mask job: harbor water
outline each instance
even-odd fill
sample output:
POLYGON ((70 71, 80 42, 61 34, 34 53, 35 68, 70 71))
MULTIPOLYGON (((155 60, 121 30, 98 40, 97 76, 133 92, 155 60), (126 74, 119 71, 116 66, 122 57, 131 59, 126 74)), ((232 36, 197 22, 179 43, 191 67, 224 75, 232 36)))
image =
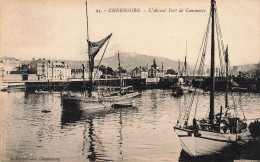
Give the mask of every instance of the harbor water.
MULTIPOLYGON (((184 157, 180 143, 173 129, 179 117, 180 112, 184 114, 184 107, 188 107, 193 94, 187 93, 183 96, 177 98, 172 96, 172 90, 163 90, 157 89, 142 91, 139 97, 134 98, 134 107, 128 108, 121 108, 89 115, 85 112, 83 107, 74 107, 68 110, 64 110, 64 105, 61 104, 61 99, 59 94, 43 94, 27 93, 24 91, 19 91, 1 92, 0 107, 0 161, 86 161, 169 161, 188 160, 184 157)), ((238 114, 249 119, 257 118, 260 114, 260 94, 250 93, 235 94, 229 98, 229 104, 237 103, 237 108, 241 113, 238 114)), ((197 108, 196 118, 204 117, 207 113, 209 106, 209 94, 200 93, 193 97, 199 100, 197 108)), ((217 93, 215 97, 216 113, 218 113, 220 105, 224 106, 224 93, 217 93)), ((235 157, 238 159, 250 159, 253 155, 249 157, 242 154, 235 157)), ((194 117, 194 106, 191 111, 190 117, 194 117)), ((198 100, 194 100, 195 106, 198 100)), ((260 153, 257 149, 256 153, 260 153)))

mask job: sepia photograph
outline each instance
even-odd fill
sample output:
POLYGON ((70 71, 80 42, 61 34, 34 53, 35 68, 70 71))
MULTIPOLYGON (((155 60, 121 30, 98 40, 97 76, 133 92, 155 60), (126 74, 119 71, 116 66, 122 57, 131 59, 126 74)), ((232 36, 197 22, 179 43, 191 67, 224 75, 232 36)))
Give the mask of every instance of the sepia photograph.
POLYGON ((89 161, 138 161, 142 162, 179 161, 260 161, 260 0, 254 0, 57 0, 0 0, 0 152, 0 161, 66 161, 70 162, 89 161))

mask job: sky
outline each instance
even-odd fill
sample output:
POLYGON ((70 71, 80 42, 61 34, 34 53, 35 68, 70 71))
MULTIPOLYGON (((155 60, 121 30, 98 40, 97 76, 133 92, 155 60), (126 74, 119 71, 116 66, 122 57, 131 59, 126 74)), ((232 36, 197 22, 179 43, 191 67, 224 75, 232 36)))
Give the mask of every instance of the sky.
MULTIPOLYGON (((154 56, 165 57, 174 60, 184 60, 187 41, 187 58, 188 62, 195 63, 200 49, 204 32, 205 32, 210 9, 210 0, 102 0, 88 0, 88 13, 89 39, 92 41, 99 41, 111 33, 113 33, 106 52, 105 57, 111 56, 120 51, 120 53, 136 53, 154 56), (108 10, 117 8, 138 8, 141 12, 126 13, 114 12, 108 10), (185 12, 149 12, 149 10, 162 9, 170 10, 168 9, 183 9, 185 12), (190 9, 205 10, 205 12, 193 13, 195 12, 186 12, 186 9, 190 9), (102 13, 97 12, 99 9, 102 13)), ((34 58, 63 59, 80 60, 87 58, 87 25, 85 0, 0 0, 0 56, 8 56, 26 60, 34 58)), ((231 63, 234 65, 253 63, 258 63, 260 60, 260 0, 216 0, 224 44, 228 44, 231 63)), ((101 53, 96 57, 101 57, 101 53)))

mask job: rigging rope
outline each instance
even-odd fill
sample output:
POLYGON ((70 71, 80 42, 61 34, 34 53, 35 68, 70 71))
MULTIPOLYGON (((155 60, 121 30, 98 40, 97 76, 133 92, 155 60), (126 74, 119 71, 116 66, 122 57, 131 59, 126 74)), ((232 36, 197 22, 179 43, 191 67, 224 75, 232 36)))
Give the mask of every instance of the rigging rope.
POLYGON ((182 112, 183 112, 180 105, 181 105, 181 102, 179 98, 178 100, 178 104, 179 110, 179 114, 177 122, 177 126, 178 125, 182 116, 182 112))
MULTIPOLYGON (((223 50, 222 51, 223 53, 223 57, 225 57, 225 52, 224 45, 222 37, 222 32, 221 31, 219 19, 217 9, 217 5, 216 7, 216 26, 218 30, 217 32, 218 38, 219 42, 220 40, 220 46, 222 47, 219 47, 219 51, 223 50)), ((224 69, 225 69, 222 64, 223 64, 222 57, 221 53, 219 53, 220 60, 221 62, 220 61, 221 65, 221 68, 224 69)))
POLYGON ((209 29, 211 14, 211 12, 210 12, 208 20, 208 24, 207 25, 205 34, 204 34, 201 46, 199 52, 196 62, 193 72, 193 77, 195 74, 196 69, 198 62, 198 60, 200 56, 202 47, 203 47, 205 41, 205 37, 209 36, 208 35, 207 32, 208 34, 209 29))
MULTIPOLYGON (((203 72, 204 63, 206 50, 207 48, 207 42, 209 33, 210 21, 211 16, 211 12, 210 12, 208 20, 208 22, 205 33, 203 37, 202 43, 200 48, 198 56, 196 62, 196 64, 193 71, 193 76, 195 76, 196 69, 198 64, 198 61, 201 55, 201 59, 200 64, 198 70, 198 74, 202 74, 203 72)), ((189 106, 185 108, 185 113, 184 117, 185 123, 187 123, 189 118, 191 109, 194 101, 195 95, 196 93, 192 93, 192 97, 191 102, 189 106)), ((195 91, 196 92, 196 88, 195 91)), ((200 85, 201 87, 201 84, 200 85)))
MULTIPOLYGON (((197 95, 197 101, 195 109, 194 118, 195 119, 196 118, 197 108, 198 107, 199 95, 197 95)), ((198 75, 202 75, 204 68, 204 59, 203 62, 201 69, 202 67, 201 72, 202 73, 198 75)), ((200 88, 203 82, 201 82, 199 86, 199 88, 200 88)), ((195 92, 196 94, 197 89, 196 87, 195 92)), ((209 110, 209 109, 208 108, 208 110, 209 110)))
POLYGON ((242 113, 245 121, 246 119, 242 106, 241 102, 242 104, 241 93, 239 93, 239 106, 242 112, 242 113))
POLYGON ((223 76, 225 67, 224 68, 222 57, 222 53, 223 51, 223 55, 224 55, 224 51, 221 50, 221 46, 220 48, 221 44, 219 34, 219 26, 217 22, 216 25, 216 29, 217 37, 218 47, 220 62, 220 67, 222 76, 223 76))
POLYGON ((191 102, 189 106, 189 107, 186 108, 186 111, 184 117, 187 124, 188 122, 188 121, 190 113, 193 103, 195 97, 195 93, 193 93, 192 96, 191 102))

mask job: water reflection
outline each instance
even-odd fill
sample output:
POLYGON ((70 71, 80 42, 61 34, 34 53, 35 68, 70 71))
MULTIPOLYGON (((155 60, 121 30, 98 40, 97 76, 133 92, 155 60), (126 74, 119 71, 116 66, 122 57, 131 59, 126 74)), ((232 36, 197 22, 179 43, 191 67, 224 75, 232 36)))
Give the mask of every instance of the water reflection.
POLYGON ((105 156, 104 151, 100 145, 102 142, 96 139, 99 139, 95 133, 94 134, 94 129, 93 118, 89 118, 91 119, 87 120, 85 126, 84 124, 83 138, 82 155, 84 155, 86 150, 88 150, 87 157, 88 160, 91 161, 111 161, 107 159, 106 158, 106 154, 105 156), (88 131, 86 124, 89 124, 88 131), (85 134, 88 133, 88 135, 85 134), (85 147, 89 146, 88 147, 88 148, 85 147))
POLYGON ((109 159, 105 159, 106 157, 105 152, 100 145, 102 142, 100 138, 95 134, 94 123, 94 119, 97 117, 101 118, 104 117, 104 112, 99 112, 94 114, 92 113, 90 114, 82 109, 80 105, 81 104, 75 105, 74 104, 73 108, 69 107, 65 107, 71 105, 63 105, 62 109, 61 118, 61 129, 65 129, 69 128, 66 126, 75 126, 79 125, 84 127, 83 134, 83 142, 81 152, 82 150, 82 156, 87 157, 85 158, 89 160, 87 161, 109 161, 109 159))
MULTIPOLYGON (((0 145, 0 150, 5 150, 0 155, 8 159, 12 156, 26 157, 31 155, 36 158, 43 156, 43 153, 51 157, 57 157, 66 161, 107 161, 111 160, 118 161, 176 161, 191 161, 195 159, 188 156, 183 153, 178 138, 172 129, 179 117, 179 113, 185 114, 183 107, 188 106, 191 99, 191 95, 187 94, 178 98, 172 97, 172 90, 147 90, 142 92, 142 96, 134 99, 138 108, 124 108, 101 112, 91 113, 85 111, 81 104, 75 106, 67 105, 60 105, 61 99, 59 95, 51 94, 38 94, 22 92, 1 93, 1 107, 0 112, 2 121, 0 129, 2 133, 0 137, 0 141, 5 141, 7 145, 0 145), (51 109, 50 113, 41 113, 45 109, 51 109)), ((258 94, 251 94, 247 93, 238 98, 240 94, 235 94, 237 101, 241 100, 241 104, 247 118, 254 118, 259 116, 260 98, 258 94)), ((250 143, 249 151, 236 155, 233 159, 260 159, 259 154, 260 147, 250 143)), ((200 112, 197 116, 206 116, 209 99, 208 95, 199 95, 202 101, 199 105, 200 112)), ((216 107, 225 100, 221 93, 217 96, 216 107)))
MULTIPOLYGON (((109 111, 99 111, 94 113, 90 113, 84 109, 80 103, 76 104, 78 105, 73 105, 73 107, 70 106, 72 105, 62 105, 61 122, 61 129, 67 129, 69 125, 71 130, 71 126, 75 127, 79 125, 83 125, 84 128, 83 133, 82 156, 86 156, 86 158, 90 161, 110 161, 106 154, 107 150, 106 151, 102 145, 102 138, 98 137, 98 134, 102 135, 102 131, 97 133, 95 133, 95 129, 94 122, 96 120, 101 120, 106 117, 107 114, 118 114, 119 112, 119 117, 118 121, 119 125, 118 137, 119 137, 118 141, 119 160, 123 160, 123 149, 122 151, 123 143, 123 131, 122 133, 123 125, 123 114, 127 115, 129 111, 134 113, 138 112, 138 108, 136 107, 129 107, 123 108, 113 109, 109 111)), ((106 128, 109 129, 111 128, 106 128)))
POLYGON ((119 134, 118 145, 119 155, 118 159, 123 160, 123 153, 122 148, 123 140, 122 127, 123 129, 122 114, 122 109, 120 109, 119 122, 120 127, 119 128, 119 134))
POLYGON ((62 129, 64 125, 67 125, 71 123, 75 123, 79 121, 80 121, 81 117, 82 119, 83 114, 83 110, 80 109, 80 105, 78 103, 77 105, 72 107, 72 106, 68 104, 64 105, 66 104, 62 105, 61 119, 61 123, 62 129))

